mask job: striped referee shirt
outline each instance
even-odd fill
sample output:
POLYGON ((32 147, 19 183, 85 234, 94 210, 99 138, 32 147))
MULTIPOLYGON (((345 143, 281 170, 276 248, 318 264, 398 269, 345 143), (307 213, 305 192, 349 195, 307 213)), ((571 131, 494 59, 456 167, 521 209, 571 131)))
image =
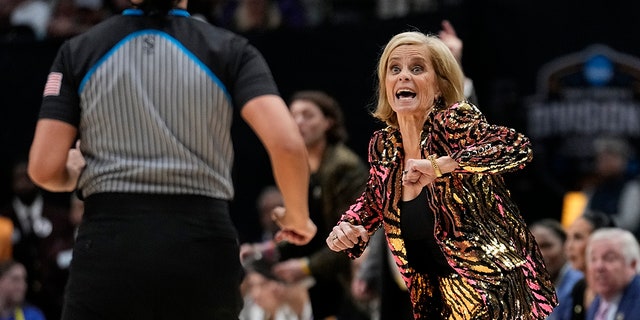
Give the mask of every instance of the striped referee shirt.
POLYGON ((81 150, 88 164, 80 177, 78 186, 85 198, 93 193, 110 192, 202 195, 229 200, 234 196, 231 175, 233 152, 230 130, 234 106, 240 108, 252 98, 267 94, 279 94, 267 64, 260 53, 242 37, 190 17, 186 11, 174 9, 166 19, 144 16, 141 11, 130 9, 103 22, 87 32, 65 42, 60 48, 45 87, 40 117, 61 120, 77 127, 81 141, 81 150))

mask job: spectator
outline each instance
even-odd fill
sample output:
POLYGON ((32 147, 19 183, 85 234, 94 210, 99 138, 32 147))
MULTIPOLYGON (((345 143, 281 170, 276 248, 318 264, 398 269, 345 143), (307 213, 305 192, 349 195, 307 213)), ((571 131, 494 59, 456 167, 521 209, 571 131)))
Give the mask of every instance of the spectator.
POLYGON ((315 281, 315 285, 310 288, 309 292, 315 319, 323 319, 331 316, 356 317, 357 311, 350 296, 351 262, 347 256, 331 251, 324 242, 324 238, 340 215, 363 189, 367 176, 367 170, 363 160, 345 145, 347 135, 342 112, 337 101, 325 92, 314 90, 295 92, 289 102, 290 111, 304 140, 309 156, 309 164, 311 175, 308 189, 310 214, 311 218, 318 227, 318 234, 305 246, 295 246, 285 245, 279 246, 280 256, 282 261, 274 266, 274 272, 279 278, 291 283, 300 281, 311 276, 315 281))
POLYGON ((3 24, 6 33, 15 32, 19 33, 17 36, 22 40, 33 40, 40 41, 45 39, 47 35, 47 28, 51 15, 51 6, 48 1, 38 0, 0 0, 0 28, 3 24))
POLYGON ((262 236, 262 240, 272 240, 278 229, 272 218, 272 210, 277 207, 282 207, 284 204, 282 196, 280 192, 276 186, 271 185, 264 188, 257 198, 257 208, 259 213, 260 223, 263 231, 262 236))
POLYGON ((413 320, 412 306, 407 287, 403 280, 401 275, 396 266, 388 246, 386 238, 383 230, 379 229, 372 237, 366 250, 367 254, 357 259, 363 259, 357 272, 354 275, 352 286, 352 291, 354 296, 357 300, 362 301, 376 308, 375 315, 372 319, 389 320, 413 320))
POLYGON ((106 18, 107 12, 104 10, 102 0, 57 0, 54 6, 51 19, 48 24, 47 33, 49 38, 65 39, 83 33, 106 18))
MULTIPOLYGON (((611 227, 615 226, 609 216, 603 213, 595 211, 586 211, 571 223, 567 230, 567 240, 565 244, 565 250, 568 258, 573 268, 586 275, 586 250, 588 239, 593 232, 602 228, 611 227)), ((587 278, 583 276, 583 278, 576 282, 571 290, 570 300, 565 303, 561 303, 553 312, 562 320, 585 320, 587 310, 595 295, 592 289, 588 284, 587 278)))
POLYGON ((242 261, 245 267, 246 273, 243 283, 246 299, 245 306, 240 315, 240 320, 313 320, 312 308, 307 289, 307 285, 303 282, 295 283, 287 283, 277 278, 272 272, 272 268, 275 261, 268 257, 264 256, 257 259, 251 258, 242 261))
POLYGON ((225 26, 242 33, 271 31, 280 28, 301 27, 306 26, 306 21, 304 9, 301 3, 297 0, 233 0, 224 5, 223 4, 221 21, 225 26))
POLYGON ((27 279, 28 275, 24 266, 18 262, 11 259, 0 264, 0 320, 46 320, 43 312, 36 306, 31 304, 25 299, 27 288, 27 279))
POLYGON ((259 218, 262 229, 262 236, 261 241, 254 243, 243 243, 240 248, 240 256, 241 260, 252 258, 253 259, 260 259, 266 257, 273 260, 277 259, 277 252, 274 237, 277 232, 278 227, 272 219, 272 215, 275 208, 284 206, 284 201, 280 192, 276 186, 270 185, 263 189, 258 196, 257 203, 257 209, 259 214, 259 218))
POLYGON ((640 231, 640 181, 629 173, 628 169, 633 155, 631 147, 625 139, 612 137, 602 137, 594 141, 595 157, 595 183, 591 186, 586 188, 587 204, 588 209, 602 212, 611 216, 617 226, 627 229, 637 236, 640 231))
MULTIPOLYGON (((449 20, 442 20, 441 25, 442 29, 438 32, 438 36, 449 49, 458 62, 462 69, 463 41, 457 35, 456 31, 453 26, 449 20)), ((473 80, 465 75, 464 80, 464 95, 468 101, 474 104, 478 104, 478 100, 475 88, 473 82, 473 80)))
POLYGON ((638 319, 640 315, 640 278, 638 272, 640 265, 640 250, 637 239, 629 231, 618 228, 605 228, 594 232, 590 237, 587 247, 587 278, 596 295, 588 310, 587 320, 596 320, 638 319))
POLYGON ((553 219, 543 219, 535 222, 530 225, 530 229, 537 242, 549 273, 556 289, 559 305, 547 318, 549 320, 555 320, 560 319, 560 305, 571 303, 571 292, 576 282, 583 278, 583 273, 573 268, 567 258, 565 246, 567 235, 560 222, 553 219))
POLYGON ((438 1, 432 0, 376 0, 376 13, 377 17, 384 20, 386 19, 403 18, 410 14, 416 14, 429 12, 433 12, 437 9, 438 1))
POLYGON ((11 219, 14 229, 12 238, 13 248, 13 259, 21 263, 26 268, 28 276, 28 284, 27 299, 42 308, 48 318, 59 317, 60 307, 55 302, 60 300, 66 277, 60 278, 56 275, 56 257, 62 251, 72 245, 74 229, 69 220, 69 209, 67 203, 57 201, 37 187, 27 174, 27 161, 21 160, 15 163, 13 167, 12 185, 13 199, 9 205, 0 209, 0 215, 11 219))

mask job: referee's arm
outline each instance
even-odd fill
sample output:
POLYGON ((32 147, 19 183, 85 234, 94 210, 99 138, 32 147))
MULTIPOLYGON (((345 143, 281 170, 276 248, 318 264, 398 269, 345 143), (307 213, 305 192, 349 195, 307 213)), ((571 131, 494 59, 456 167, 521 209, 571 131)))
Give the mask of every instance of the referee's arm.
POLYGON ((278 95, 263 95, 249 100, 241 111, 241 115, 257 135, 265 147, 269 155, 274 176, 277 184, 283 196, 286 212, 276 221, 285 232, 293 232, 283 239, 298 244, 307 244, 315 234, 316 228, 309 218, 308 201, 309 169, 306 147, 297 127, 285 103, 278 95))
POLYGON ((77 185, 78 179, 85 165, 85 162, 78 148, 72 148, 77 136, 77 128, 68 123, 59 120, 49 119, 45 119, 38 120, 32 144, 30 149, 28 165, 28 173, 33 182, 44 189, 54 192, 70 192, 75 190, 77 185))

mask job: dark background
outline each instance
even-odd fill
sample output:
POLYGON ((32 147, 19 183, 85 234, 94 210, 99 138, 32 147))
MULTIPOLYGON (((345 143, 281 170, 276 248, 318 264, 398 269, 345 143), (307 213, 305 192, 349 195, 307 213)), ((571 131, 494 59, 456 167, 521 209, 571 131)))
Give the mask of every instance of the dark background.
MULTIPOLYGON (((309 29, 281 30, 245 35, 264 55, 270 65, 283 97, 287 99, 294 91, 304 89, 321 89, 336 97, 343 108, 350 137, 348 144, 365 159, 368 141, 372 132, 381 126, 368 113, 375 97, 375 69, 378 55, 386 42, 396 33, 413 29, 437 33, 442 19, 450 19, 464 43, 463 68, 474 81, 480 106, 490 122, 510 126, 526 133, 523 99, 535 93, 537 70, 544 64, 560 56, 576 52, 597 43, 606 45, 617 51, 640 57, 639 27, 640 1, 555 0, 529 1, 512 0, 474 1, 470 0, 435 13, 384 21, 363 21, 357 24, 335 25, 309 29)), ((0 43, 0 140, 2 151, 0 158, 0 203, 7 202, 9 195, 9 168, 15 159, 26 156, 32 137, 46 75, 60 43, 51 40, 39 43, 0 43)), ((235 179, 236 197, 232 205, 233 215, 243 240, 254 240, 260 232, 255 207, 255 199, 260 189, 273 182, 267 155, 256 137, 238 117, 233 129, 236 152, 235 179)), ((537 165, 535 155, 533 163, 523 170, 505 175, 526 220, 530 221, 545 217, 561 218, 561 194, 552 191, 538 177, 537 170, 545 170, 537 165)))

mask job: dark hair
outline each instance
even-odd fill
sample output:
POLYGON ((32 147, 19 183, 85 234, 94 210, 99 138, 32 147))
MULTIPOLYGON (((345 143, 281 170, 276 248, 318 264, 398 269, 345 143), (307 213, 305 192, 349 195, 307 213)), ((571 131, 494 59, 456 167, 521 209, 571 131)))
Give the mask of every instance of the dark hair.
POLYGON ((297 100, 304 100, 309 101, 317 105, 325 117, 333 120, 333 125, 327 130, 326 134, 327 142, 330 144, 334 144, 346 141, 348 136, 344 123, 344 117, 339 104, 336 100, 324 92, 315 90, 306 90, 294 93, 290 100, 290 104, 297 100))
POLYGON ((10 259, 0 263, 0 278, 4 276, 10 269, 17 265, 22 265, 20 262, 10 259))
POLYGON ((583 218, 589 222, 592 226, 594 231, 601 228, 610 227, 616 227, 615 223, 612 218, 608 215, 600 211, 588 209, 587 208, 582 215, 583 218))
POLYGON ((160 16, 164 17, 171 9, 175 8, 180 0, 143 0, 141 4, 137 5, 137 7, 145 12, 145 14, 153 16, 160 16))
POLYGON ((555 219, 547 218, 548 219, 544 219, 534 222, 530 227, 531 230, 535 227, 541 227, 546 228, 550 230, 560 238, 563 243, 567 240, 567 235, 561 223, 555 219))

